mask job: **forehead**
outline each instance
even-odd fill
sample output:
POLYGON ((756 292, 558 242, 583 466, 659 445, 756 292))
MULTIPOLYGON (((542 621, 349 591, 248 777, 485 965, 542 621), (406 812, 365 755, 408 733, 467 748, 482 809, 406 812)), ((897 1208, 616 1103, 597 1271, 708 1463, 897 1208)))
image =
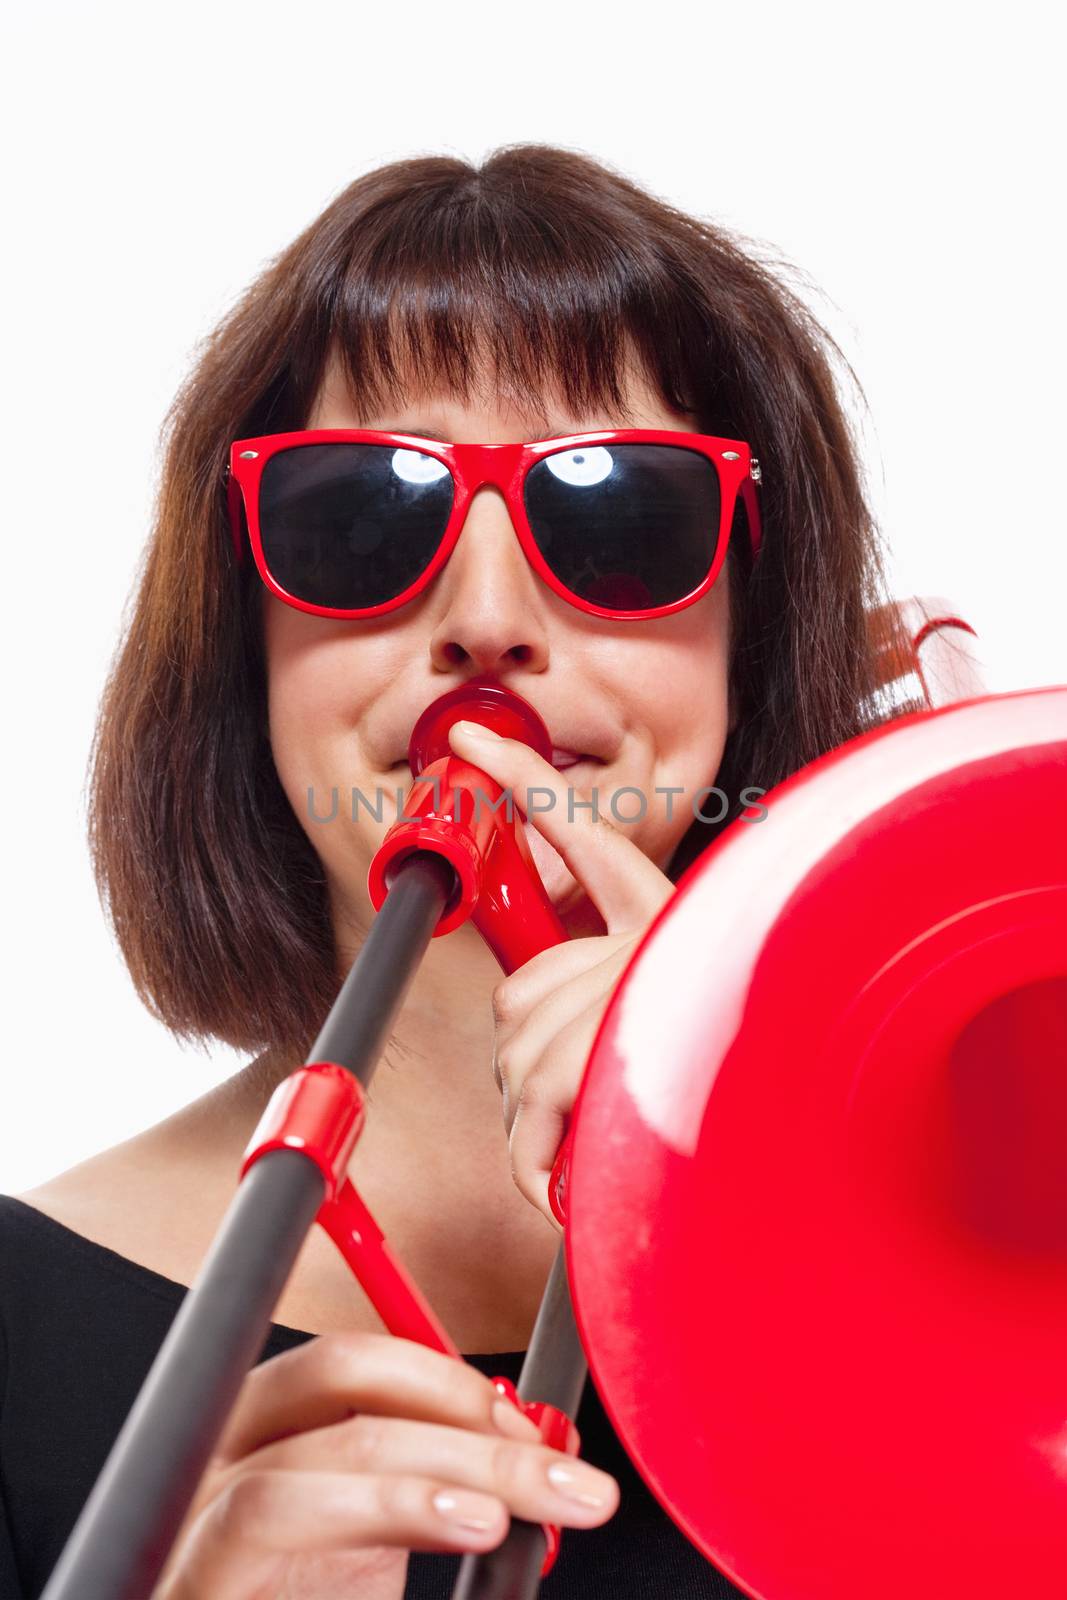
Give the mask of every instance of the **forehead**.
POLYGON ((446 433, 448 418, 475 413, 505 426, 521 426, 532 432, 562 433, 603 426, 661 426, 667 428, 693 426, 693 413, 670 408, 646 372, 631 359, 619 372, 622 405, 605 402, 583 414, 571 409, 558 379, 548 374, 537 393, 511 388, 482 360, 475 365, 467 391, 442 375, 433 381, 420 380, 408 369, 401 369, 388 397, 373 411, 360 403, 358 392, 353 390, 341 355, 334 347, 327 358, 321 382, 310 410, 307 426, 380 426, 403 419, 406 430, 417 417, 425 427, 436 421, 446 433))

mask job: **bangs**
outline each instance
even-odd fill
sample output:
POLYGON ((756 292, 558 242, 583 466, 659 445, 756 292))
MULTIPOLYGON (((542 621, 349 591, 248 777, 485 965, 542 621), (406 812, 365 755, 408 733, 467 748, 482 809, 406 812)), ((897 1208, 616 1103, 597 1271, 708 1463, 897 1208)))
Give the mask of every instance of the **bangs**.
POLYGON ((580 193, 539 190, 528 206, 513 174, 493 172, 492 162, 477 174, 443 177, 364 215, 326 307, 319 306, 319 326, 328 325, 330 355, 336 355, 350 391, 372 410, 391 408, 416 391, 442 390, 463 403, 495 395, 545 415, 540 400, 553 391, 575 415, 609 412, 626 425, 625 392, 634 373, 652 384, 668 407, 682 414, 693 410, 694 384, 688 361, 707 348, 707 337, 665 259, 621 207, 615 217, 582 206, 580 193))

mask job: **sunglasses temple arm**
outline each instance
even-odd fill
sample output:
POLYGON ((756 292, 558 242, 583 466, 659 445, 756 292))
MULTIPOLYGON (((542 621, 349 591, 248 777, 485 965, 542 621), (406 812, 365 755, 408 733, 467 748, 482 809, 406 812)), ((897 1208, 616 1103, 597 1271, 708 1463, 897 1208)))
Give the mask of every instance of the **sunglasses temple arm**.
POLYGON ((244 541, 243 534, 245 523, 243 498, 239 484, 228 467, 223 474, 226 486, 229 527, 236 560, 238 564, 242 563, 244 552, 244 541))
POLYGON ((749 475, 741 480, 738 492, 742 498, 745 507, 753 560, 758 555, 762 541, 762 522, 757 484, 749 475))

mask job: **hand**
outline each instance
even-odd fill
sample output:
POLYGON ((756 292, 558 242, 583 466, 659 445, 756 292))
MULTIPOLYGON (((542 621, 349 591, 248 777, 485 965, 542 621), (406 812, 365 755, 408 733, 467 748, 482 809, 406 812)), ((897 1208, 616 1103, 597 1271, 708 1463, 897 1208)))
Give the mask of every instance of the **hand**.
POLYGON ((584 1529, 606 1522, 619 1505, 618 1485, 613 1477, 541 1443, 537 1428, 474 1367, 408 1340, 381 1333, 325 1335, 259 1365, 249 1374, 156 1589, 153 1600, 276 1600, 280 1595, 336 1600, 358 1593, 362 1600, 402 1600, 409 1551, 484 1551, 501 1544, 512 1516, 584 1529), (552 1466, 569 1472, 570 1496, 555 1488, 546 1474, 552 1466), (597 1505, 575 1498, 574 1493, 599 1495, 597 1505))
MULTIPOLYGON (((601 814, 596 821, 591 810, 573 806, 573 821, 568 810, 568 778, 525 744, 458 722, 448 731, 452 750, 512 792, 515 804, 557 852, 597 908, 608 931, 606 935, 573 939, 540 952, 494 988, 494 1075, 501 1090, 513 1178, 519 1189, 560 1232, 548 1200, 549 1179, 599 1026, 618 981, 649 925, 674 893, 676 885, 632 841, 601 814), (550 809, 528 812, 528 789, 552 790, 556 798, 550 809)), ((576 789, 576 797, 588 801, 592 796, 576 789)))

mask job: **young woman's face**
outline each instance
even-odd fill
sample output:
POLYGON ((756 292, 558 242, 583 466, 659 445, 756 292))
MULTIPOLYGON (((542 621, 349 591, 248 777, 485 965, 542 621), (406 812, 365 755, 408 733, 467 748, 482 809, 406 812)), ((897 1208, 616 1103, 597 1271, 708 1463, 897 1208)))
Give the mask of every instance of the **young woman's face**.
MULTIPOLYGON (((646 621, 618 622, 587 615, 559 598, 526 563, 501 493, 485 486, 475 494, 453 555, 426 591, 406 605, 377 619, 346 621, 309 616, 263 591, 270 734, 276 767, 288 798, 325 868, 335 917, 350 929, 366 929, 374 916, 366 885, 369 863, 412 783, 405 755, 413 723, 430 702, 476 675, 490 675, 531 702, 546 723, 556 748, 587 757, 568 770, 567 783, 586 794, 596 786, 599 810, 664 868, 702 801, 716 814, 699 790, 715 783, 728 730, 728 572, 701 600, 680 612, 646 621), (353 813, 353 789, 367 798, 353 813)), ((465 405, 441 393, 409 393, 405 404, 386 413, 360 410, 332 364, 307 420, 307 428, 380 428, 460 442, 526 441, 619 425, 697 431, 689 417, 672 411, 636 376, 624 396, 629 416, 575 415, 545 394, 551 423, 500 396, 465 405)), ((594 931, 596 913, 557 852, 527 823, 527 835, 547 890, 571 931, 594 931)))

